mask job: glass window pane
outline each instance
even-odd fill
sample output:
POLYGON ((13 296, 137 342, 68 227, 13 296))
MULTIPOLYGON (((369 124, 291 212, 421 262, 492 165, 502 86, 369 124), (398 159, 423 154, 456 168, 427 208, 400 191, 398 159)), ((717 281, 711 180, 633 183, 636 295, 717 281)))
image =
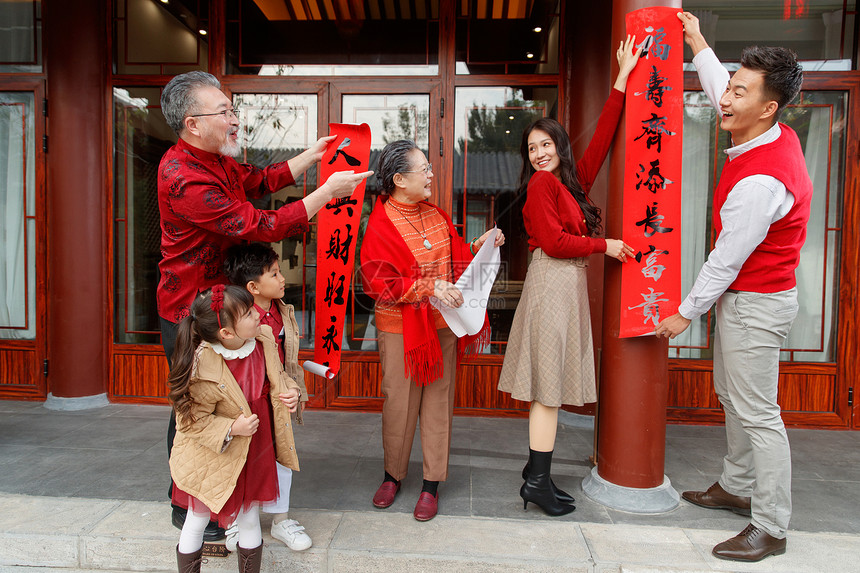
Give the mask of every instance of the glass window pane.
POLYGON ((380 151, 387 143, 400 139, 412 139, 427 154, 429 138, 429 97, 425 94, 383 94, 381 95, 343 95, 343 104, 342 122, 347 123, 366 123, 370 126, 372 136, 371 149, 380 151))
POLYGON ((208 70, 208 23, 209 2, 205 0, 189 0, 165 2, 154 2, 150 0, 116 0, 114 17, 115 47, 114 71, 118 74, 158 74, 173 75, 194 70, 208 70))
MULTIPOLYGON (((278 94, 234 94, 234 105, 241 110, 242 154, 238 161, 263 167, 298 155, 318 139, 318 95, 278 94)), ((286 280, 284 302, 294 305, 300 330, 301 348, 313 348, 313 308, 315 289, 315 225, 311 224, 311 232, 299 236, 286 238, 271 245, 280 257, 280 269, 286 280)), ((300 200, 317 187, 317 165, 297 178, 296 184, 260 199, 251 201, 258 209, 276 209, 287 203, 300 200)))
POLYGON ((34 95, 27 92, 0 92, 0 212, 3 220, 0 226, 0 339, 19 339, 34 340, 36 333, 35 310, 36 297, 35 282, 36 277, 35 252, 35 219, 32 215, 35 203, 35 136, 34 95))
POLYGON ((439 31, 439 0, 422 0, 415 2, 262 2, 258 0, 227 0, 227 74, 273 75, 436 75, 438 71, 439 31))
POLYGON ((114 310, 115 330, 115 341, 119 343, 158 344, 160 331, 156 306, 156 290, 158 279, 157 265, 160 259, 160 218, 157 200, 157 169, 162 156, 176 141, 176 136, 166 123, 160 109, 160 90, 156 88, 114 88, 115 227, 114 232, 115 280, 114 310))
MULTIPOLYGON (((846 123, 847 93, 832 91, 810 91, 801 93, 798 103, 789 107, 779 119, 797 131, 814 189, 806 239, 796 273, 799 303, 798 316, 784 345, 783 360, 829 362, 835 361, 841 232, 839 207, 842 203, 846 154, 846 123)), ((685 97, 686 115, 685 119, 683 181, 683 266, 682 293, 688 293, 711 248, 711 207, 715 173, 719 173, 725 161, 723 150, 731 145, 727 133, 718 129, 715 113, 703 92, 686 92, 685 97)), ((693 322, 687 331, 672 341, 670 356, 707 359, 712 357, 713 326, 704 315, 693 322)))
MULTIPOLYGON (((808 61, 804 65, 804 69, 816 69, 845 70, 856 69, 856 57, 851 53, 855 49, 856 1, 836 2, 825 0, 810 0, 803 2, 789 2, 769 0, 750 0, 743 2, 724 0, 689 0, 684 2, 684 9, 690 11, 700 19, 701 31, 722 62, 737 62, 744 47, 754 44, 783 46, 794 50, 801 60, 808 61)), ((691 62, 692 52, 685 45, 685 59, 691 62)))
POLYGON ((42 31, 41 0, 29 0, 9 1, 0 1, 0 73, 40 73, 42 69, 42 56, 41 35, 42 31))
POLYGON ((559 0, 535 0, 531 2, 503 2, 499 0, 482 2, 459 2, 456 25, 456 73, 464 75, 495 74, 558 74, 559 30, 559 0))
POLYGON ((517 192, 521 161, 519 149, 524 128, 538 117, 556 117, 557 89, 553 87, 500 87, 458 88, 455 94, 455 136, 452 219, 466 241, 480 235, 496 223, 508 239, 502 252, 502 266, 488 302, 488 312, 492 329, 492 343, 488 351, 492 353, 503 352, 503 343, 507 341, 515 309, 519 300, 529 261, 529 252, 522 225, 521 204, 517 192))
POLYGON ((819 362, 835 361, 836 305, 838 298, 839 263, 838 250, 832 248, 840 243, 841 232, 836 230, 827 231, 828 213, 831 196, 836 196, 838 204, 842 203, 842 177, 832 177, 834 163, 841 167, 840 173, 844 172, 847 95, 841 92, 806 92, 801 95, 800 103, 786 110, 781 119, 798 133, 814 189, 806 241, 802 250, 800 263, 796 272, 799 296, 799 314, 783 348, 805 351, 796 353, 794 359, 819 362))

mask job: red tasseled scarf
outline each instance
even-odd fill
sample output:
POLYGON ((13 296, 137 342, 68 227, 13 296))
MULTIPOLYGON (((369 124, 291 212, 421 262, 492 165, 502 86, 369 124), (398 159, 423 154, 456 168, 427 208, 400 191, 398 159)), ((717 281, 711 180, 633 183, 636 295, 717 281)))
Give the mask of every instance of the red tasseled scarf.
MULTIPOLYGON (((385 196, 379 198, 370 216, 360 250, 360 271, 365 293, 378 301, 393 303, 402 298, 415 281, 422 278, 419 265, 400 234, 384 210, 385 196)), ((429 300, 413 304, 401 304, 403 319, 403 335, 406 367, 405 376, 414 380, 418 386, 425 386, 440 378, 443 372, 443 358, 429 300)), ((429 203, 420 202, 436 210, 448 224, 452 254, 454 283, 458 279, 473 258, 468 245, 459 237, 449 216, 442 210, 429 203)), ((457 365, 465 355, 477 355, 490 343, 490 328, 488 318, 485 313, 484 325, 476 335, 463 337, 458 340, 457 365)))

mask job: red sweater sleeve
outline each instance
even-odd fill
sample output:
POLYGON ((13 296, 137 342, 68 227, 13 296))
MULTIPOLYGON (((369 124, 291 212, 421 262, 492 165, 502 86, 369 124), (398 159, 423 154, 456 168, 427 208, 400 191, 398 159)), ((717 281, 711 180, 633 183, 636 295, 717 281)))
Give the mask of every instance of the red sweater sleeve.
POLYGON ((625 94, 613 88, 603 108, 594 133, 587 149, 577 163, 577 177, 585 192, 589 192, 606 158, 622 113, 625 99, 625 94))
MULTIPOLYGON (((307 211, 302 200, 290 203, 277 210, 259 210, 246 200, 241 200, 204 173, 188 170, 177 184, 181 187, 168 196, 169 207, 176 216, 189 223, 217 234, 235 237, 245 240, 270 242, 279 241, 288 236, 293 236, 306 231, 308 227, 307 211)), ((260 177, 257 189, 266 185, 264 171, 257 169, 257 174, 251 178, 260 177)), ((279 184, 280 178, 272 178, 269 183, 279 184)))
POLYGON ((548 255, 555 258, 568 258, 583 257, 596 253, 604 253, 606 249, 606 239, 587 236, 587 231, 583 222, 581 231, 586 234, 576 234, 565 230, 560 210, 562 201, 566 210, 575 209, 581 218, 581 212, 575 200, 552 174, 545 172, 537 172, 532 176, 528 186, 526 203, 524 207, 524 216, 530 241, 538 246, 548 255))
POLYGON ((287 160, 266 167, 262 169, 249 164, 238 164, 239 176, 246 194, 250 198, 259 198, 288 186, 293 185, 295 181, 287 160))

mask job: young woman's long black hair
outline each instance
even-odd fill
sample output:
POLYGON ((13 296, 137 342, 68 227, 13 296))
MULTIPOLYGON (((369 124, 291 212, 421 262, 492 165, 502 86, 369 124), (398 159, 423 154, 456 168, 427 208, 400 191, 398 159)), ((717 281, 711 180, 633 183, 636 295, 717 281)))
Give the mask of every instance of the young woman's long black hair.
POLYGON ((223 306, 220 311, 220 325, 218 316, 212 309, 212 293, 211 289, 199 294, 192 302, 189 315, 178 324, 175 349, 172 357, 170 373, 168 378, 169 392, 168 397, 176 412, 177 426, 185 425, 194 421, 191 412, 193 401, 189 392, 196 351, 202 341, 216 343, 220 341, 218 333, 221 327, 232 327, 238 320, 254 303, 253 296, 243 287, 229 285, 224 288, 223 306))
POLYGON ((535 172, 529 158, 528 140, 532 131, 541 130, 548 134, 555 144, 557 155, 560 161, 560 181, 568 190, 579 205, 583 213, 590 235, 594 236, 600 233, 602 220, 599 208, 590 202, 576 175, 576 165, 572 155, 570 141, 567 133, 559 122, 550 118, 540 118, 529 125, 523 133, 521 145, 522 168, 520 174, 518 194, 524 202, 529 181, 535 172))

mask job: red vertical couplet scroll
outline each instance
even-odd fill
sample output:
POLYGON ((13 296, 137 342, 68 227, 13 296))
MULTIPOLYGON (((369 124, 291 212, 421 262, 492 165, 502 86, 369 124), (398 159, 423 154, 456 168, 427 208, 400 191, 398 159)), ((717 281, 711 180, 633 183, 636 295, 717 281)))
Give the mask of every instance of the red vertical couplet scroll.
POLYGON ((683 97, 683 31, 677 16, 677 8, 653 7, 637 10, 626 15, 627 34, 635 35, 639 46, 643 48, 641 59, 629 77, 626 91, 625 160, 623 219, 623 240, 635 250, 635 258, 622 265, 620 324, 619 336, 623 338, 652 333, 659 321, 677 312, 681 294, 681 212, 682 140, 684 114, 683 97))
MULTIPOLYGON (((365 181, 362 181, 350 197, 331 200, 319 213, 317 221, 317 251, 314 362, 327 366, 335 375, 339 370, 347 301, 354 268, 354 257, 365 192, 365 181)), ((370 127, 366 124, 329 124, 330 134, 338 136, 329 145, 322 159, 320 169, 320 183, 324 183, 334 172, 341 171, 363 172, 368 170, 371 138, 370 127)))

